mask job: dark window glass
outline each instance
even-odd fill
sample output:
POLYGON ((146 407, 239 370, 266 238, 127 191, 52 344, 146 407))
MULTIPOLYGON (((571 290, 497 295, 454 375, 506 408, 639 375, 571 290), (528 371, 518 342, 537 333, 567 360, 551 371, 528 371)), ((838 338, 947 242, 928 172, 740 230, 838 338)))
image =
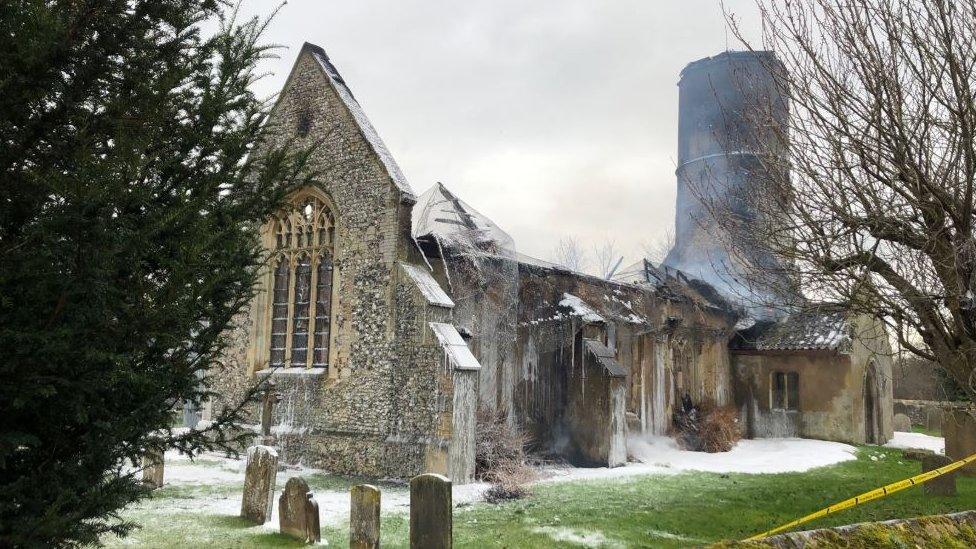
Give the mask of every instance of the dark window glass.
POLYGON ((332 267, 331 256, 326 252, 322 256, 318 265, 315 312, 315 325, 313 363, 314 367, 325 367, 328 361, 331 312, 332 274, 332 267))
POLYGON ((795 372, 773 372, 773 382, 771 400, 771 409, 794 410, 799 410, 799 374, 795 372))
POLYGON ((783 409, 786 390, 786 375, 782 372, 773 372, 773 384, 771 408, 776 409, 783 409))
POLYGON ((286 345, 288 313, 289 265, 283 257, 279 261, 274 274, 272 317, 270 367, 280 367, 284 365, 286 345))
POLYGON ((307 361, 309 326, 309 316, 311 281, 311 265, 309 256, 303 255, 298 261, 295 272, 293 329, 292 334, 292 352, 290 364, 294 367, 305 367, 307 361))
POLYGON ((794 372, 787 374, 787 394, 786 409, 791 410, 799 410, 799 374, 794 372))

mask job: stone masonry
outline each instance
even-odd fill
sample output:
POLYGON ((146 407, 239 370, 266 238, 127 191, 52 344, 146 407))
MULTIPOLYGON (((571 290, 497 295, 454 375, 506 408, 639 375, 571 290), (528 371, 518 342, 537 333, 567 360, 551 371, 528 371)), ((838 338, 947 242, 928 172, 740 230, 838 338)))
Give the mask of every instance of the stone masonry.
MULTIPOLYGON (((314 188, 298 190, 296 196, 314 196, 329 205, 335 218, 329 364, 324 372, 292 368, 267 370, 270 329, 270 291, 273 278, 269 267, 248 316, 247 379, 256 379, 259 374, 272 374, 286 393, 283 405, 276 408, 272 429, 278 432, 281 445, 301 449, 282 458, 341 473, 404 477, 430 471, 448 474, 446 456, 451 445, 451 373, 443 369, 446 362, 443 347, 431 336, 428 321, 450 322, 451 306, 431 302, 399 266, 424 262, 410 237, 410 207, 416 202, 412 191, 350 91, 322 48, 307 43, 300 52, 268 123, 276 140, 294 139, 301 145, 317 144, 311 163, 319 176, 314 188), (297 406, 286 406, 289 390, 297 406)), ((275 238, 269 227, 261 237, 270 250, 275 238)))

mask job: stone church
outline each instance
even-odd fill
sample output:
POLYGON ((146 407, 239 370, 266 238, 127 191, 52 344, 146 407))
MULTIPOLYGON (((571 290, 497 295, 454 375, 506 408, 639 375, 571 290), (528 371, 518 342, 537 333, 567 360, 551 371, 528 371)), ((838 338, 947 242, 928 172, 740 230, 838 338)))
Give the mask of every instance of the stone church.
MULTIPOLYGON (((738 407, 746 436, 801 436, 853 442, 882 442, 891 436, 891 366, 883 330, 867 319, 849 319, 840 314, 744 322, 744 310, 700 273, 643 261, 615 280, 604 280, 519 254, 512 237, 441 183, 417 197, 334 64, 320 47, 304 44, 268 121, 277 138, 318 144, 313 161, 320 177, 314 186, 295 192, 285 210, 266 222, 261 235, 269 255, 259 291, 237 334, 240 346, 229 355, 217 384, 230 396, 241 386, 271 376, 282 398, 272 417, 272 430, 284 459, 344 474, 404 478, 423 472, 440 472, 460 483, 473 479, 476 417, 479 408, 492 410, 529 431, 537 445, 583 466, 617 466, 626 463, 628 436, 667 434, 673 411, 685 394, 695 403, 738 407), (878 339, 861 339, 855 323, 881 330, 878 339)), ((700 61, 699 69, 722 72, 736 60, 731 53, 700 61)), ((682 203, 679 170, 679 226, 694 208, 682 203)))

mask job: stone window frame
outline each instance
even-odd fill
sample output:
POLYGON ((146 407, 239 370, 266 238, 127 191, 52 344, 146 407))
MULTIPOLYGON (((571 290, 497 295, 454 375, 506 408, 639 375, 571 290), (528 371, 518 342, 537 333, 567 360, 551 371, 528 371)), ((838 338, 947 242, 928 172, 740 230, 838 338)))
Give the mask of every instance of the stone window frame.
POLYGON ((256 351, 260 361, 270 368, 325 368, 331 373, 333 369, 328 366, 335 364, 335 343, 338 279, 338 271, 335 267, 338 216, 333 201, 318 188, 308 188, 295 192, 287 201, 287 205, 263 226, 262 239, 270 253, 263 286, 268 290, 261 306, 264 320, 256 351), (306 258, 311 258, 307 300, 308 310, 304 318, 307 325, 304 330, 306 339, 304 360, 298 364, 293 363, 296 320, 296 274, 298 262, 306 258), (287 310, 283 359, 279 362, 272 361, 276 277, 283 261, 287 266, 287 310), (319 315, 317 309, 320 305, 319 267, 326 257, 331 263, 330 295, 327 301, 328 315, 319 315), (316 362, 317 352, 317 322, 327 317, 330 329, 325 337, 324 353, 325 362, 316 362))
POLYGON ((796 412, 800 411, 799 372, 791 371, 778 370, 770 372, 770 384, 769 388, 770 392, 770 409, 779 411, 796 412), (777 387, 777 380, 781 378, 783 381, 783 385, 781 389, 777 387))

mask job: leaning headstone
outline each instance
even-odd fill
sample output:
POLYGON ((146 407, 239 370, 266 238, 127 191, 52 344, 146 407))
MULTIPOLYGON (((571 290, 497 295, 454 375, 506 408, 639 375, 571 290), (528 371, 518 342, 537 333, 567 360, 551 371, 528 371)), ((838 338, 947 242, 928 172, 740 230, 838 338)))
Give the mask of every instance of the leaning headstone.
POLYGON ((308 493, 305 506, 306 528, 306 541, 310 543, 317 543, 321 541, 321 535, 320 516, 318 503, 314 498, 311 493, 308 493))
MULTIPOLYGON (((956 487, 956 472, 954 471, 932 479, 923 484, 923 492, 929 495, 950 496, 954 496, 957 494, 956 487)), ((953 460, 943 455, 936 454, 924 455, 921 462, 923 472, 927 472, 951 464, 953 460)))
MULTIPOLYGON (((971 411, 963 409, 946 410, 942 425, 945 444, 945 455, 953 460, 959 460, 976 453, 976 418, 971 411)), ((976 464, 971 463, 960 469, 960 474, 967 476, 976 476, 976 464)))
POLYGON ((893 422, 894 431, 903 432, 911 432, 911 419, 907 415, 899 413, 894 415, 893 422))
POLYGON ((422 474, 410 480, 410 548, 415 549, 448 549, 452 547, 452 483, 447 477, 435 474, 422 474))
POLYGON ((300 540, 316 542, 321 539, 319 524, 318 507, 306 482, 301 477, 292 477, 287 482, 284 490, 279 498, 279 524, 281 533, 300 540))
POLYGON ((380 547, 380 512, 381 492, 376 486, 364 484, 351 487, 350 534, 350 549, 376 549, 380 547))
POLYGON ((278 460, 277 452, 272 448, 267 446, 253 446, 248 449, 241 514, 243 518, 262 525, 271 518, 278 460))
POLYGON ((142 482, 154 488, 161 488, 164 483, 164 452, 155 450, 147 453, 143 458, 143 463, 142 482))

